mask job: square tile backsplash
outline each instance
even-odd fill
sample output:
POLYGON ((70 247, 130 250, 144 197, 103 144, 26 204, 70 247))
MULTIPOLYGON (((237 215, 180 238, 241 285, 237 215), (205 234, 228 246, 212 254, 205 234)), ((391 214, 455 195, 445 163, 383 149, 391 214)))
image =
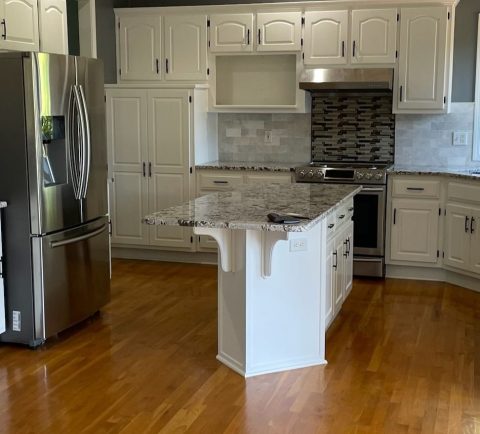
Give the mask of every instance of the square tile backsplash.
POLYGON ((373 161, 392 162, 394 157, 395 135, 395 117, 392 113, 392 93, 388 91, 377 92, 312 92, 312 156, 314 161, 373 161))
POLYGON ((311 127, 310 114, 235 114, 219 113, 218 118, 218 131, 219 157, 221 161, 269 162, 292 163, 310 161, 311 151, 310 133, 311 127), (271 135, 271 141, 266 140, 266 133, 271 135))

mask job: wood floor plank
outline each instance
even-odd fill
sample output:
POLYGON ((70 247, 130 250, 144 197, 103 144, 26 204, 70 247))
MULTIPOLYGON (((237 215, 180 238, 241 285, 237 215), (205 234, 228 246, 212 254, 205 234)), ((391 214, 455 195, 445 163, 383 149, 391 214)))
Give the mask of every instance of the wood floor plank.
POLYGON ((10 345, 0 346, 0 433, 209 433, 332 433, 336 434, 391 433, 480 433, 480 294, 444 283, 394 280, 356 280, 351 294, 327 336, 327 365, 244 379, 215 360, 217 345, 217 269, 211 266, 116 260, 113 268, 112 301, 101 313, 36 350, 10 345))

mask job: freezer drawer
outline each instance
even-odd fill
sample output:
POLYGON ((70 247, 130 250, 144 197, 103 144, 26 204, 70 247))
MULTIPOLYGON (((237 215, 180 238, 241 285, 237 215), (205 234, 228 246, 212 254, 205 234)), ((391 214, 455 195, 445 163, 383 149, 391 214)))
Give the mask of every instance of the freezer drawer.
POLYGON ((93 222, 62 232, 42 237, 33 238, 35 304, 35 326, 37 339, 46 339, 92 315, 108 302, 110 297, 109 242, 108 219, 103 217, 93 222))

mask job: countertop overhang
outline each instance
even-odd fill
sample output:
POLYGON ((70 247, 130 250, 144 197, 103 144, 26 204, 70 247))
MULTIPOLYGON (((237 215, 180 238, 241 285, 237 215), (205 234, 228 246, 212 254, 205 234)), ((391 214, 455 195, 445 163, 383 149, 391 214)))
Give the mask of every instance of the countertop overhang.
POLYGON ((436 167, 432 166, 421 166, 399 165, 395 165, 387 171, 389 175, 408 175, 413 176, 417 175, 424 176, 445 176, 453 178, 468 180, 480 181, 480 168, 472 168, 468 169, 460 168, 436 167))
POLYGON ((235 191, 212 193, 190 201, 181 205, 165 209, 147 216, 145 222, 151 225, 165 225, 210 228, 252 230, 283 232, 304 232, 308 231, 339 206, 347 202, 361 190, 361 186, 342 184, 268 184, 264 185, 249 185, 239 186, 235 191), (267 215, 272 212, 282 214, 293 213, 308 217, 297 224, 276 224, 268 221, 267 215))

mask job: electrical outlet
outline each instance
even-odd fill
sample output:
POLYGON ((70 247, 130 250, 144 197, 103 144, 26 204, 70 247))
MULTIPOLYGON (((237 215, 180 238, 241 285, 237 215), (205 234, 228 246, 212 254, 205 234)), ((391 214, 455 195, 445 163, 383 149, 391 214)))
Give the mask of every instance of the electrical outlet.
POLYGON ((468 143, 468 132, 466 131, 454 131, 453 134, 453 143, 452 141, 453 146, 466 146, 468 143))
POLYGON ((266 130, 265 132, 264 141, 266 143, 272 143, 272 132, 270 130, 266 130))
POLYGON ((307 239, 305 238, 297 238, 299 239, 294 239, 290 240, 290 251, 292 252, 305 251, 307 250, 307 239))
POLYGON ((21 330, 21 313, 20 311, 16 311, 14 310, 12 314, 12 330, 20 332, 21 330))

